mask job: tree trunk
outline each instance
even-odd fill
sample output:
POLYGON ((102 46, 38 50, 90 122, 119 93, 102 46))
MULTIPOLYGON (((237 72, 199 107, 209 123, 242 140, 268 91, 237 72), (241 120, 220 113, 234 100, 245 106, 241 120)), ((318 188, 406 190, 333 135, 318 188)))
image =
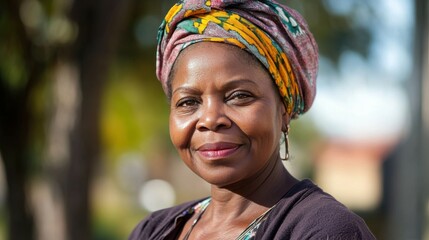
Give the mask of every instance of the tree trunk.
POLYGON ((8 0, 4 2, 8 12, 8 16, 14 30, 10 33, 17 39, 17 44, 22 50, 24 62, 22 69, 29 77, 26 79, 27 83, 21 88, 15 91, 11 91, 5 83, 5 79, 0 79, 0 146, 1 158, 4 164, 7 186, 7 193, 8 239, 15 240, 29 240, 34 239, 34 224, 32 211, 29 204, 29 199, 27 195, 29 186, 27 186, 30 173, 29 169, 33 159, 31 150, 30 135, 32 125, 31 122, 33 118, 30 106, 30 97, 33 91, 41 80, 41 75, 47 65, 42 61, 35 61, 33 54, 34 46, 28 37, 24 26, 20 18, 19 11, 21 1, 8 0))
POLYGON ((81 92, 80 104, 77 111, 76 122, 71 134, 71 153, 69 165, 66 170, 65 191, 64 197, 68 239, 91 240, 91 231, 90 192, 94 169, 98 163, 100 150, 100 108, 103 91, 108 75, 108 68, 118 41, 123 23, 126 17, 129 1, 105 0, 92 1, 80 0, 74 2, 71 18, 78 24, 79 34, 76 45, 72 49, 66 61, 76 66, 79 72, 78 77, 78 82, 81 92))
POLYGON ((391 185, 393 186, 392 195, 388 197, 391 202, 389 217, 389 234, 388 239, 425 239, 429 236, 424 237, 425 222, 428 220, 427 212, 428 190, 428 177, 427 173, 429 154, 429 100, 427 96, 429 84, 428 75, 428 21, 429 5, 427 0, 414 0, 415 13, 413 66, 411 79, 407 82, 408 94, 410 101, 410 131, 393 162, 394 174, 391 185))
POLYGON ((28 142, 28 113, 25 102, 25 99, 22 95, 15 98, 0 91, 1 104, 0 137, 0 145, 1 157, 3 161, 6 174, 7 188, 8 231, 8 239, 13 240, 20 240, 33 239, 33 219, 32 212, 28 204, 28 199, 26 190, 28 175, 29 156, 27 140, 28 142), (10 103, 10 106, 3 106, 10 103))

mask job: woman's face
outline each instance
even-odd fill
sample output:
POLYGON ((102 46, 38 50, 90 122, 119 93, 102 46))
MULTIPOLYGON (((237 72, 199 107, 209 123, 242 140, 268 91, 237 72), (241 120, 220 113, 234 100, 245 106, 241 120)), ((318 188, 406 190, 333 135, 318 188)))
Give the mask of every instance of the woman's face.
POLYGON ((172 94, 171 99, 170 126, 170 136, 182 159, 192 171, 211 184, 222 187, 248 180, 264 171, 270 161, 279 161, 279 141, 282 128, 288 119, 277 91, 274 87, 270 76, 262 66, 246 52, 236 47, 220 43, 201 42, 193 45, 183 50, 176 62, 171 81, 172 94))

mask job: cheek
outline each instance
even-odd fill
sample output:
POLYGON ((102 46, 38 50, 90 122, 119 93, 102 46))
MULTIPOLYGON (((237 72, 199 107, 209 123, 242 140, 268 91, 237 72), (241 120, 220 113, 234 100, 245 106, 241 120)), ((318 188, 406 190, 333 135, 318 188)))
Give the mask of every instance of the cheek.
POLYGON ((172 142, 176 149, 179 150, 186 148, 190 145, 190 141, 193 133, 196 120, 193 118, 188 117, 186 118, 182 118, 178 117, 173 114, 170 114, 169 122, 170 136, 172 142))
POLYGON ((256 141, 257 145, 256 147, 269 146, 276 147, 276 146, 280 139, 281 133, 282 119, 278 112, 272 111, 267 111, 267 109, 271 109, 270 106, 265 106, 259 109, 259 111, 253 112, 241 117, 238 121, 242 123, 240 127, 248 136, 256 141))

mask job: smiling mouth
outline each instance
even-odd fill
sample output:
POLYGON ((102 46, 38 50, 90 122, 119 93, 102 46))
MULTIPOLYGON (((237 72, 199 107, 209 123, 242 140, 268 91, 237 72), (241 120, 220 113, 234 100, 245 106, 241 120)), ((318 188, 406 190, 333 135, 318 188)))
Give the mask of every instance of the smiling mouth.
POLYGON ((206 158, 213 159, 225 158, 233 154, 240 146, 240 145, 232 143, 212 143, 208 144, 205 144, 198 148, 197 151, 200 155, 206 158))

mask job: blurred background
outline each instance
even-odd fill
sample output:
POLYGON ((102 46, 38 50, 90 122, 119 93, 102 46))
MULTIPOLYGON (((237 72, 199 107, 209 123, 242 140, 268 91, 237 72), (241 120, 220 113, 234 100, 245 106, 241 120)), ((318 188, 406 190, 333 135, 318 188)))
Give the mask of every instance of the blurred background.
MULTIPOLYGON (((210 189, 182 164, 170 142, 168 130, 168 103, 155 76, 155 53, 157 29, 165 14, 175 1, 168 0, 150 1, 116 0, 0 0, 0 239, 87 240, 108 240, 125 239, 137 223, 152 211, 208 195, 210 189)), ((285 165, 298 179, 310 178, 358 214, 363 217, 378 239, 429 239, 429 122, 429 79, 428 0, 324 0, 318 1, 288 0, 282 1, 304 14, 319 45, 320 53, 320 70, 316 101, 310 112, 291 124, 291 158, 285 165)))

